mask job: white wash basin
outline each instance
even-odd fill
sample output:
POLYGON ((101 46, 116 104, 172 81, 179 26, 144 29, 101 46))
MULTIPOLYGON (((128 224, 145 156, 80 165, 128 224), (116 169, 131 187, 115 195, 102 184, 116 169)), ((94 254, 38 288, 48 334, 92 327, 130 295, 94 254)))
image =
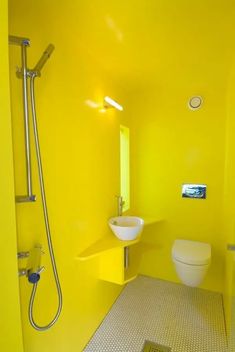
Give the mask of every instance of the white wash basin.
POLYGON ((142 232, 144 224, 144 220, 138 217, 132 216, 119 216, 117 217, 113 217, 109 219, 108 223, 111 229, 118 239, 123 240, 133 240, 142 232))

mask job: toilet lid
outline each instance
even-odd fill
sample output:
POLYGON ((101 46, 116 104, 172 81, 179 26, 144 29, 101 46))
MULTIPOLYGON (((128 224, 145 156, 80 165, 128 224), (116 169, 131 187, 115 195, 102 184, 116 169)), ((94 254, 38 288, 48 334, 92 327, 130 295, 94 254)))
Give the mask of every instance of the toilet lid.
POLYGON ((174 259, 186 264, 198 265, 202 265, 207 264, 210 262, 211 254, 211 248, 210 244, 206 243, 186 240, 176 240, 174 243, 172 250, 172 254, 174 258, 174 259))

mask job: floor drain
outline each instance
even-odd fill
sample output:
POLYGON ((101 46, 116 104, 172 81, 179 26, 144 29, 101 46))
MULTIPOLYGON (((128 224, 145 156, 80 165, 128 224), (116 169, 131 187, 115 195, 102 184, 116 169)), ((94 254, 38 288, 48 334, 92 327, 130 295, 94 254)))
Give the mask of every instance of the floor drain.
POLYGON ((145 342, 142 352, 170 352, 171 350, 171 348, 166 346, 161 345, 150 341, 145 341, 145 342))

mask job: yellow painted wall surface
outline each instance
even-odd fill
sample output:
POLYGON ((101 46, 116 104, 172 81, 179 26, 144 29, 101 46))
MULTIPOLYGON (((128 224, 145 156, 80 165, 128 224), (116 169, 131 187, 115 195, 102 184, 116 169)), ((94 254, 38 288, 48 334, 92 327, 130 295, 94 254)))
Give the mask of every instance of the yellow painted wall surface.
MULTIPOLYGON (((119 128, 121 124, 130 128, 131 188, 131 212, 163 219, 159 224, 150 226, 143 234, 145 240, 158 248, 146 253, 142 261, 141 273, 168 280, 178 281, 171 259, 171 249, 174 239, 179 238, 206 241, 212 244, 212 264, 203 287, 217 291, 222 291, 226 239, 224 235, 223 214, 227 86, 230 69, 234 30, 234 1, 228 0, 224 5, 219 1, 198 1, 196 6, 185 0, 169 3, 164 0, 154 1, 71 1, 64 2, 52 1, 10 0, 10 30, 12 34, 30 37, 32 45, 28 50, 29 66, 33 67, 48 44, 52 42, 57 48, 44 68, 41 77, 36 80, 37 108, 49 212, 57 262, 64 296, 64 307, 62 315, 56 326, 46 333, 35 332, 28 324, 27 307, 31 288, 23 277, 21 281, 21 293, 23 328, 26 352, 81 350, 121 290, 119 286, 98 280, 98 258, 82 263, 75 260, 77 254, 107 233, 107 219, 116 212, 116 202, 114 196, 119 193, 119 128), (208 196, 206 200, 181 199, 181 185, 185 182, 206 183, 208 187, 208 196), (124 106, 124 113, 109 111, 103 114, 90 107, 91 102, 100 103, 105 95, 110 95, 124 106), (188 99, 195 94, 202 94, 204 101, 201 111, 190 111, 187 106, 188 99)), ((11 48, 10 57, 15 172, 15 185, 17 194, 22 194, 25 189, 22 107, 21 98, 21 81, 15 77, 15 66, 20 64, 19 48, 11 48)), ((29 249, 36 241, 46 245, 40 200, 35 204, 17 204, 17 218, 19 250, 29 249)), ((56 296, 47 249, 43 261, 47 269, 42 275, 35 305, 35 316, 40 324, 48 321, 56 308, 56 296)), ((33 170, 34 192, 39 195, 35 158, 33 158, 33 170)))
MULTIPOLYGON (((235 244, 235 211, 234 207, 235 187, 235 141, 234 137, 235 129, 235 106, 234 102, 235 96, 235 71, 233 66, 230 77, 229 82, 228 101, 227 105, 228 107, 227 132, 226 155, 225 184, 224 209, 224 233, 228 244, 235 244)), ((235 279, 234 275, 235 269, 234 252, 227 251, 226 256, 225 288, 224 293, 225 312, 227 321, 228 333, 230 333, 230 329, 231 317, 232 319, 232 327, 234 330, 235 318, 234 299, 235 295, 235 291, 234 287, 235 283, 235 279)))
POLYGON ((160 223, 147 228, 143 236, 144 240, 158 247, 151 252, 146 253, 142 261, 141 273, 148 275, 178 282, 171 256, 171 250, 174 240, 178 238, 208 242, 212 245, 212 261, 208 274, 201 287, 222 292, 224 280, 225 237, 223 231, 223 203, 227 88, 230 62, 229 29, 231 25, 229 13, 221 13, 221 9, 215 7, 213 13, 208 10, 209 1, 191 13, 186 6, 179 14, 174 7, 163 17, 166 23, 162 24, 162 30, 165 42, 159 49, 160 68, 155 75, 155 82, 149 75, 130 97, 129 105, 131 109, 129 112, 131 128, 131 185, 133 212, 162 219, 160 223), (181 194, 182 183, 198 183, 207 184, 207 200, 182 199, 181 194), (202 95, 204 101, 201 109, 197 111, 190 111, 187 105, 190 96, 202 95), (166 21, 170 17, 172 22, 166 21), (199 17, 199 8, 202 10, 199 17))
MULTIPOLYGON (((49 332, 39 333, 29 325, 27 313, 31 287, 25 278, 21 278, 21 294, 23 329, 26 352, 48 352, 81 351, 107 312, 121 290, 121 286, 98 280, 99 272, 99 258, 82 263, 75 259, 78 254, 102 237, 109 231, 107 223, 108 218, 117 213, 115 195, 119 193, 119 114, 113 110, 102 113, 90 107, 90 101, 101 104, 105 95, 109 95, 115 99, 120 100, 115 87, 115 82, 97 60, 95 48, 89 48, 89 35, 97 30, 105 31, 101 22, 95 20, 95 8, 91 17, 85 2, 77 2, 39 1, 35 2, 27 1, 10 1, 10 33, 21 36, 28 36, 31 40, 31 46, 28 50, 28 58, 29 68, 34 66, 49 43, 55 44, 55 51, 43 69, 41 78, 36 79, 36 101, 45 183, 53 242, 64 299, 63 311, 57 324, 49 332)), ((36 169, 35 157, 33 155, 33 187, 38 199, 35 204, 17 204, 17 219, 19 250, 27 250, 36 243, 41 242, 46 253, 43 258, 43 264, 46 268, 42 275, 35 302, 35 320, 42 326, 52 318, 58 305, 46 241, 36 169)), ((21 95, 21 81, 15 77, 15 67, 20 64, 20 52, 18 47, 12 47, 10 53, 11 84, 16 194, 25 193, 25 180, 22 102, 21 95)))
POLYGON ((18 273, 16 252, 17 254, 16 235, 15 206, 14 201, 14 188, 13 169, 12 146, 11 123, 10 107, 9 84, 8 55, 8 18, 7 1, 0 1, 0 50, 1 54, 0 67, 1 84, 0 89, 0 158, 1 162, 0 173, 0 220, 1 231, 0 240, 1 254, 0 258, 1 276, 0 305, 0 350, 8 352, 19 352, 23 351, 20 312, 18 273))
MULTIPOLYGON (((131 180, 132 188, 132 201, 135 205, 134 212, 162 220, 161 222, 146 228, 143 237, 145 241, 157 245, 156 249, 147 253, 142 260, 141 273, 148 275, 178 282, 171 256, 171 249, 175 239, 186 239, 207 242, 212 245, 212 263, 206 279, 202 287, 222 292, 225 241, 222 230, 222 215, 223 193, 225 127, 225 87, 224 82, 220 81, 217 87, 213 86, 213 94, 208 87, 204 87, 204 78, 196 76, 192 78, 196 87, 191 89, 188 82, 180 82, 180 89, 178 85, 181 75, 184 75, 182 67, 180 74, 174 73, 174 87, 165 86, 162 82, 162 90, 150 91, 144 96, 142 109, 137 108, 140 115, 134 114, 131 138, 132 144, 132 176, 131 180), (181 198, 182 183, 199 183, 207 185, 207 200, 181 198), (187 99, 196 91, 203 95, 205 101, 200 111, 190 111, 187 106, 187 99)), ((209 77, 206 83, 210 86, 209 77)), ((207 73, 206 68, 203 74, 207 73)))

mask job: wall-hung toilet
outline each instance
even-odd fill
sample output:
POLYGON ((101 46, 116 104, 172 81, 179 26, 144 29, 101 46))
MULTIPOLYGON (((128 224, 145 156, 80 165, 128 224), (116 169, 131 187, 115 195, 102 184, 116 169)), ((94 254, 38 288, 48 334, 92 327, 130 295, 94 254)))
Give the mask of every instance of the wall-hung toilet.
POLYGON ((211 248, 210 244, 201 242, 185 240, 175 240, 172 249, 172 257, 178 276, 183 283, 188 286, 195 287, 199 286, 202 282, 207 272, 211 259, 211 248))

